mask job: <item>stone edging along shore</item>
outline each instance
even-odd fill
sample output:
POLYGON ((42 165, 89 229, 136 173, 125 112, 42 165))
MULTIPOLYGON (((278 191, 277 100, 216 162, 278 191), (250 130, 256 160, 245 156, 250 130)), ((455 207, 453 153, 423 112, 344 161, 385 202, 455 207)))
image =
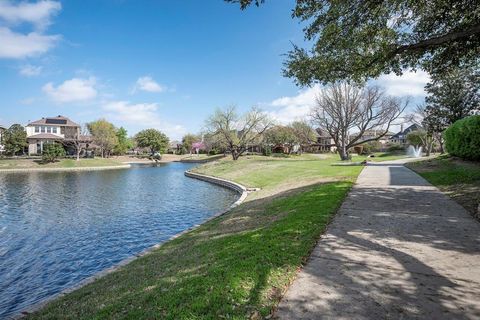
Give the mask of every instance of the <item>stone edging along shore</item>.
POLYGON ((225 210, 215 214, 202 222, 174 235, 164 242, 156 244, 144 250, 137 254, 123 260, 111 267, 101 271, 81 281, 75 286, 65 289, 59 293, 48 298, 23 310, 21 314, 17 315, 12 319, 20 319, 31 313, 38 311, 47 305, 47 304, 97 280, 117 270, 138 258, 146 255, 159 248, 170 241, 198 228, 203 224, 212 220, 226 213, 243 202, 246 198, 249 192, 260 190, 256 188, 247 188, 240 184, 227 180, 202 174, 194 173, 190 171, 185 171, 185 176, 225 187, 240 193, 240 198, 225 210))
POLYGON ((129 164, 122 164, 124 165, 108 166, 88 167, 54 168, 30 168, 4 169, 0 169, 0 173, 20 173, 41 172, 66 172, 89 171, 95 171, 108 170, 123 169, 127 169, 132 166, 129 164))

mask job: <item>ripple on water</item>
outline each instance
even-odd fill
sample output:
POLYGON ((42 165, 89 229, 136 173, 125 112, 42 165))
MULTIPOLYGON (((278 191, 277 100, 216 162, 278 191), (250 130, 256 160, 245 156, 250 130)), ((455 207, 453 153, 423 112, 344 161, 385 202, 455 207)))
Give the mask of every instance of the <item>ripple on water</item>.
POLYGON ((23 309, 63 290, 94 274, 111 266, 157 243, 165 241, 175 234, 203 221, 214 214, 227 208, 238 198, 237 194, 227 189, 184 177, 183 171, 190 169, 191 164, 174 163, 157 167, 145 167, 128 170, 119 170, 92 172, 5 174, 0 176, 0 319, 18 313, 23 309))

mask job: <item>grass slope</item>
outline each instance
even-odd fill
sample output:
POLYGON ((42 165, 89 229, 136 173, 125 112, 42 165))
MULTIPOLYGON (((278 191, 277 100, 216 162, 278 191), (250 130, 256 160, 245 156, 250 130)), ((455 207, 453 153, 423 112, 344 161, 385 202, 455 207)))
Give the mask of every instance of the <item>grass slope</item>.
POLYGON ((168 243, 152 253, 136 260, 121 269, 50 304, 41 311, 27 318, 32 319, 193 319, 245 319, 256 313, 264 316, 270 313, 301 266, 353 183, 344 181, 312 186, 284 195, 249 202, 237 208, 228 214, 206 223, 199 228, 168 243))
POLYGON ((473 215, 477 214, 477 209, 480 202, 480 162, 464 161, 456 158, 445 156, 423 161, 410 163, 407 166, 418 173, 431 183, 446 193, 456 201, 463 206, 473 215))

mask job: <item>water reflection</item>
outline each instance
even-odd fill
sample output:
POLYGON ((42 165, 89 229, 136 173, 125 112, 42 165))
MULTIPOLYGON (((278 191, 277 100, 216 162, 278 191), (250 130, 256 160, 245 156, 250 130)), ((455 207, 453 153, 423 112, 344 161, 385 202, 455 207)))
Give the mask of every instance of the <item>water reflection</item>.
POLYGON ((129 170, 120 170, 89 172, 8 174, 0 175, 0 319, 17 313, 26 307, 77 283, 81 280, 157 243, 167 240, 171 236, 204 220, 213 214, 225 209, 236 200, 237 195, 230 190, 185 177, 182 173, 193 165, 189 164, 172 163, 155 167, 139 166, 129 170))

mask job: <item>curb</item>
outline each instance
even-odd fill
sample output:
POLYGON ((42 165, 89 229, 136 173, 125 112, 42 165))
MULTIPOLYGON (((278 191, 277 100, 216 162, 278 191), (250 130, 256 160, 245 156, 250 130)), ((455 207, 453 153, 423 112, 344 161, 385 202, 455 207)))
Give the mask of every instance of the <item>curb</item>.
POLYGON ((110 170, 123 169, 127 169, 132 166, 129 164, 125 164, 121 165, 114 166, 92 167, 84 167, 62 168, 34 168, 12 169, 0 169, 0 173, 19 173, 42 172, 69 172, 92 171, 110 170))

